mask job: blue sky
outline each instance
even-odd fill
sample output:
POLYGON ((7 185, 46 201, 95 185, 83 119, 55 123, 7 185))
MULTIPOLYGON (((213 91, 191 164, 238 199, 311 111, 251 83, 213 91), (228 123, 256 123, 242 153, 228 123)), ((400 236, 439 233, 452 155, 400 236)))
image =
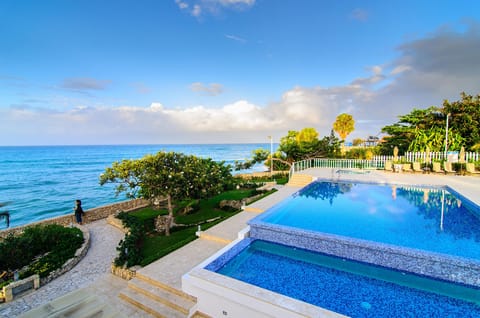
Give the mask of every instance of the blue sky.
POLYGON ((273 135, 276 141, 290 131, 314 126, 322 136, 329 134, 336 116, 344 112, 352 113, 357 127, 348 139, 377 135, 383 126, 396 122, 397 116, 418 108, 440 105, 444 99, 457 100, 461 91, 471 94, 480 94, 480 1, 436 1, 434 5, 426 1, 225 0, 79 1, 34 1, 2 0, 0 7, 0 145, 190 143, 268 142, 267 136, 273 135))

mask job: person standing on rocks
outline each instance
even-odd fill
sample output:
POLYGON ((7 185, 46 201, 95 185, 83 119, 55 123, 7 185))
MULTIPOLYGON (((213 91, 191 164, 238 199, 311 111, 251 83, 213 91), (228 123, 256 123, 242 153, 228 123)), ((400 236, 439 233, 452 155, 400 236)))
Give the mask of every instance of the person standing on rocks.
POLYGON ((82 225, 82 217, 84 214, 84 212, 81 206, 81 200, 76 200, 75 203, 74 211, 75 215, 76 221, 78 224, 82 225))

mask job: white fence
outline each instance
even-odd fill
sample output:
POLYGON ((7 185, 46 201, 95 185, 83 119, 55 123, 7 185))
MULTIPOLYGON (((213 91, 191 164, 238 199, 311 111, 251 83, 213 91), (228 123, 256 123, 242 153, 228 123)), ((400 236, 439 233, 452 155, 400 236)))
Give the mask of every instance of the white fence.
MULTIPOLYGON (((296 172, 311 168, 331 168, 350 169, 354 168, 369 169, 384 169, 385 161, 393 161, 394 157, 392 156, 374 156, 372 160, 360 159, 336 159, 314 158, 304 160, 293 163, 290 171, 290 175, 296 172)), ((426 152, 407 152, 402 156, 398 156, 396 160, 407 162, 426 162, 429 156, 429 162, 444 160, 445 156, 444 152, 430 152, 428 157, 426 152)), ((465 152, 465 159, 467 162, 478 161, 480 160, 480 154, 473 152, 465 152)), ((447 159, 451 159, 449 157, 447 153, 447 159)))
MULTIPOLYGON (((407 152, 402 156, 398 156, 398 160, 408 162, 427 162, 427 152, 407 152)), ((472 152, 465 152, 465 161, 467 162, 480 161, 480 153, 472 152)), ((430 161, 440 161, 445 160, 445 152, 430 152, 429 154, 430 161)), ((387 161, 388 160, 393 160, 393 156, 374 156, 374 159, 379 160, 387 161)), ((447 154, 448 159, 449 154, 447 154)))

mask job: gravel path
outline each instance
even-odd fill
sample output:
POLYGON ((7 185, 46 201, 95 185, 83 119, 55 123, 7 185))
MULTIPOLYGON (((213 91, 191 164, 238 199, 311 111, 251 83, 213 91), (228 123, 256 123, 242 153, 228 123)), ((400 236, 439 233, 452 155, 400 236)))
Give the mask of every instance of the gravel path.
POLYGON ((86 225, 90 232, 90 247, 87 254, 73 269, 35 291, 33 291, 9 303, 0 305, 0 317, 15 317, 33 308, 49 302, 74 290, 86 287, 90 285, 110 271, 111 262, 117 256, 116 248, 119 241, 123 238, 124 234, 116 228, 106 223, 106 218, 86 225))

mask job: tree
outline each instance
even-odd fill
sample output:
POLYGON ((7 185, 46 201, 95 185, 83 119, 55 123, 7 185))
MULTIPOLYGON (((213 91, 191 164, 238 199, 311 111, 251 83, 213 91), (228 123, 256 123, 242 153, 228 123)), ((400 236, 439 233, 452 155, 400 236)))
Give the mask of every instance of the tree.
POLYGON ((338 115, 335 122, 334 121, 333 128, 335 132, 337 132, 343 142, 346 138, 354 129, 354 126, 355 122, 353 118, 350 114, 343 113, 339 115, 338 115))
POLYGON ((318 132, 313 128, 308 127, 298 131, 289 131, 287 136, 280 138, 280 144, 278 149, 283 155, 282 159, 290 163, 301 160, 322 155, 323 151, 321 151, 320 146, 320 142, 318 138, 318 132))
POLYGON ((319 145, 319 150, 323 155, 323 157, 334 158, 339 157, 341 154, 341 141, 336 137, 333 129, 332 128, 330 135, 331 136, 326 136, 320 140, 319 145))
MULTIPOLYGON (((282 170, 286 168, 291 167, 292 163, 298 161, 310 158, 327 157, 338 157, 340 154, 340 142, 332 130, 331 135, 320 140, 318 138, 318 132, 313 128, 308 127, 298 131, 288 131, 288 134, 280 139, 280 143, 278 149, 273 155, 273 161, 276 170, 282 170)), ((253 158, 242 162, 235 162, 235 169, 238 170, 251 168, 254 164, 263 162, 268 164, 270 153, 266 150, 261 148, 253 151, 253 158)))
MULTIPOLYGON (((476 144, 480 143, 480 93, 475 96, 469 95, 464 92, 460 94, 462 100, 450 102, 446 99, 443 103, 443 107, 442 114, 451 114, 449 120, 450 118, 449 126, 454 133, 456 133, 463 138, 465 148, 471 150, 476 144)), ((450 128, 449 130, 449 145, 450 143, 450 128)))
POLYGON ((462 93, 460 101, 450 102, 445 100, 442 107, 431 106, 425 109, 414 109, 408 114, 400 116, 397 123, 383 127, 382 132, 388 134, 381 145, 381 154, 391 154, 393 148, 397 146, 400 152, 411 151, 423 151, 428 147, 433 151, 443 151, 445 146, 446 122, 447 114, 449 114, 448 148, 452 150, 459 150, 462 145, 467 149, 474 150, 475 145, 480 143, 480 128, 478 124, 480 121, 480 95, 473 96, 462 93))
POLYGON ((360 138, 354 138, 352 142, 353 146, 361 146, 365 144, 365 140, 360 138))
POLYGON ((131 198, 140 197, 151 200, 163 197, 167 199, 168 213, 166 228, 166 235, 169 235, 173 217, 173 200, 205 198, 223 191, 227 185, 231 183, 232 177, 229 166, 225 166, 223 162, 219 163, 215 162, 211 159, 204 159, 194 156, 171 152, 159 152, 154 155, 148 155, 138 160, 124 160, 120 162, 114 162, 111 167, 106 168, 105 172, 100 177, 100 184, 116 183, 116 194, 124 192, 131 198))

